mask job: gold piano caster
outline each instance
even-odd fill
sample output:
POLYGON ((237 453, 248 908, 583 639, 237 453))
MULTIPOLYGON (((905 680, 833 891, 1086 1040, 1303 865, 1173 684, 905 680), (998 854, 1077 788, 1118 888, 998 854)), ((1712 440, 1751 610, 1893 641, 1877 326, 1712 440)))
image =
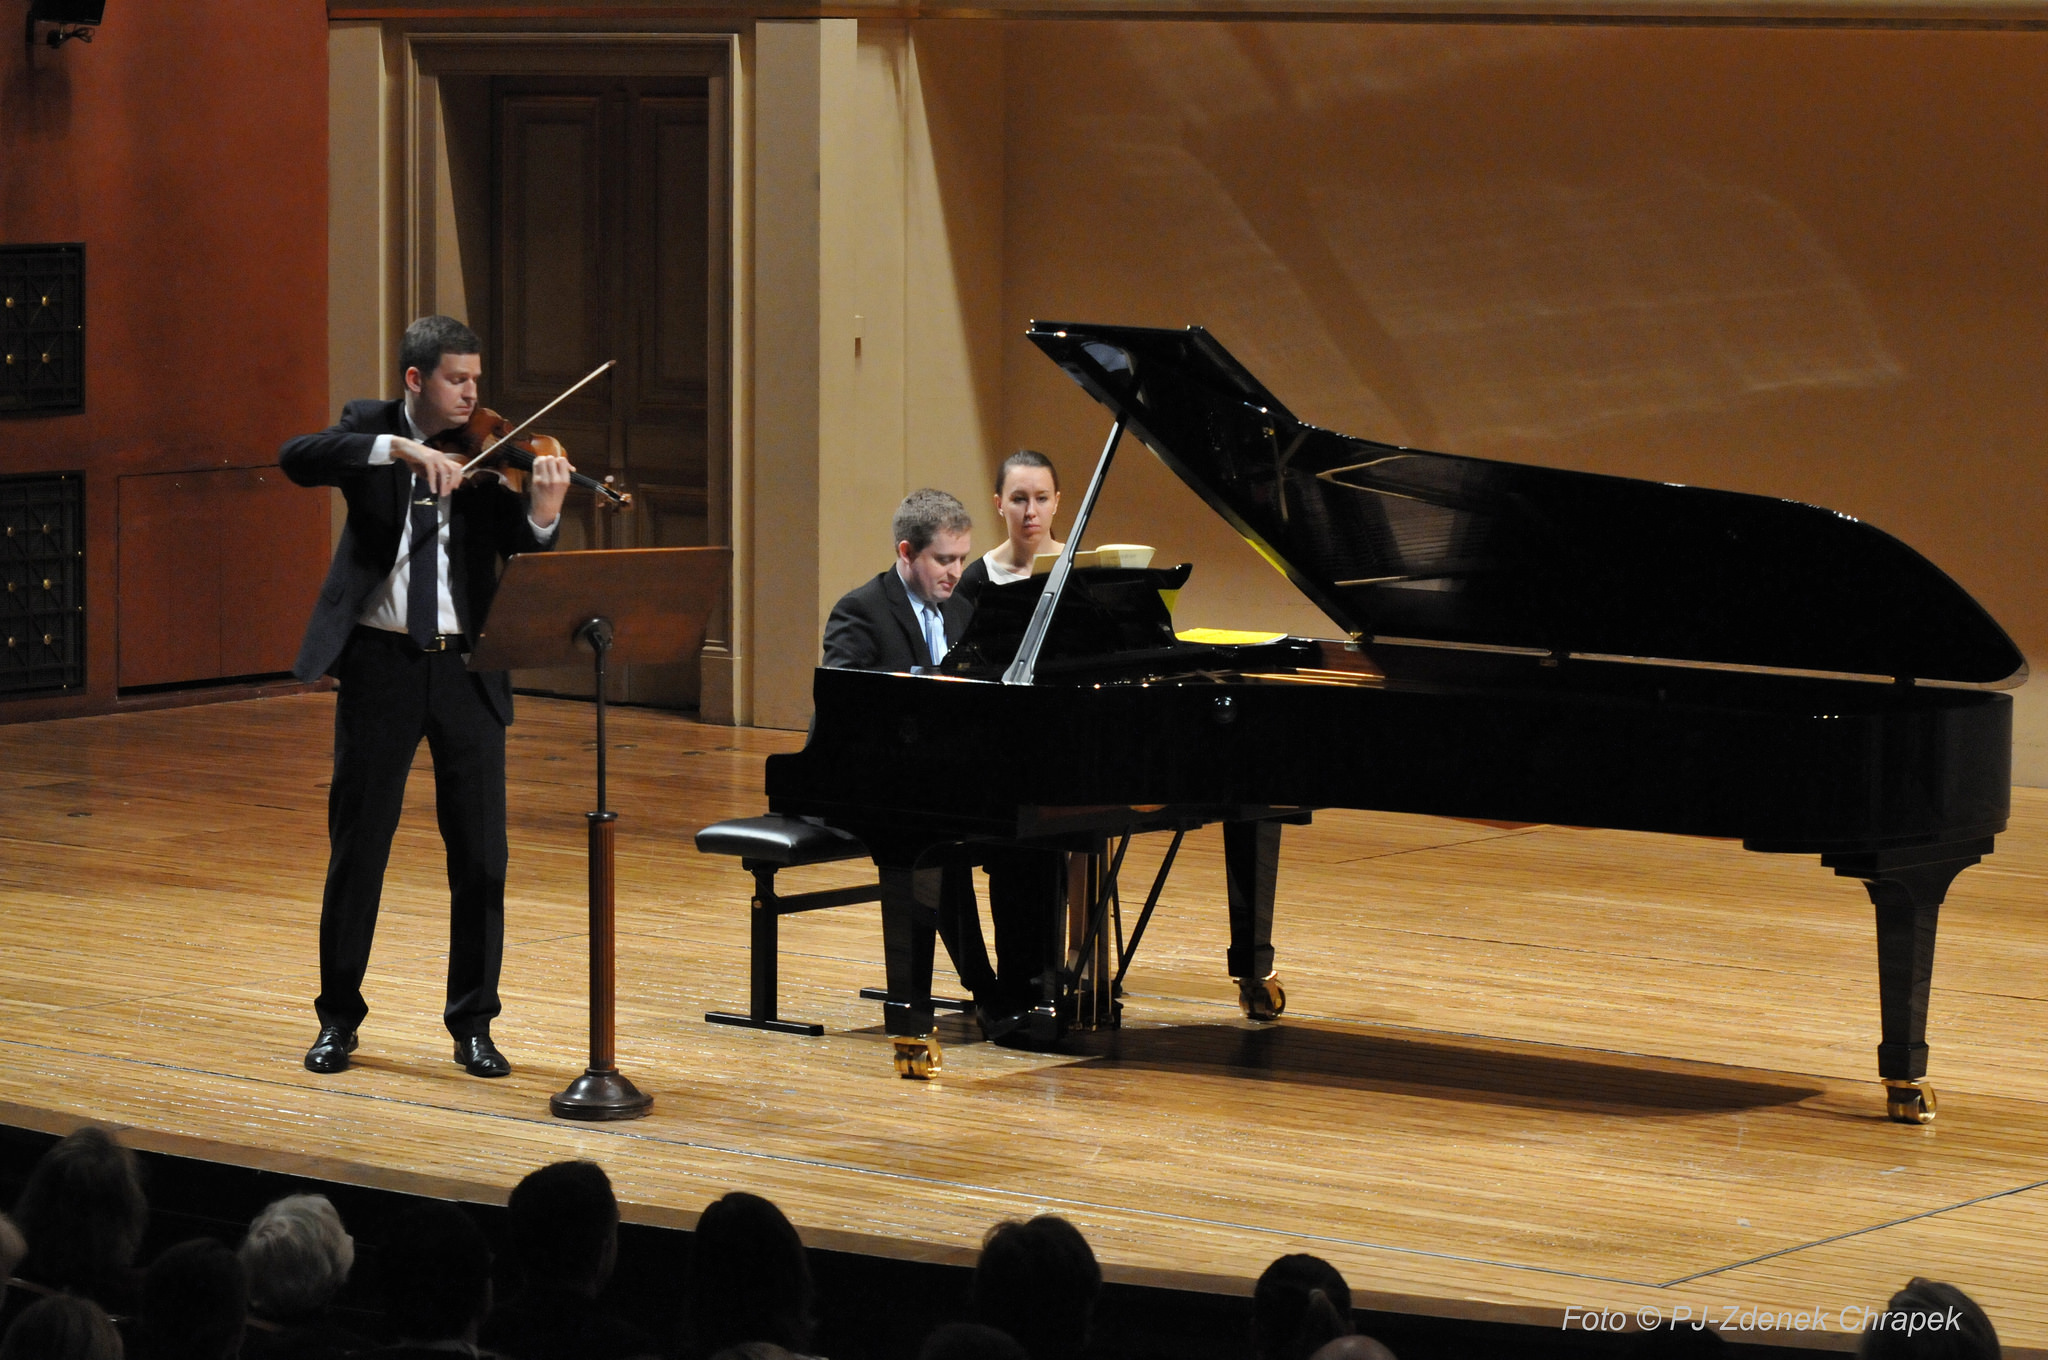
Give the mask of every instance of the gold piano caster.
POLYGON ((1286 1008, 1286 994, 1275 971, 1260 979, 1238 979, 1240 1007, 1247 1018, 1258 1022, 1270 1022, 1278 1019, 1286 1008))
POLYGON ((891 1036, 895 1069, 899 1077, 909 1080, 928 1080, 939 1075, 942 1069, 942 1055, 940 1043, 936 1035, 926 1036, 891 1036))
POLYGON ((1916 1081, 1886 1080, 1887 1114, 1891 1121, 1909 1124, 1924 1125, 1935 1121, 1937 1110, 1936 1092, 1928 1082, 1924 1079, 1916 1081))

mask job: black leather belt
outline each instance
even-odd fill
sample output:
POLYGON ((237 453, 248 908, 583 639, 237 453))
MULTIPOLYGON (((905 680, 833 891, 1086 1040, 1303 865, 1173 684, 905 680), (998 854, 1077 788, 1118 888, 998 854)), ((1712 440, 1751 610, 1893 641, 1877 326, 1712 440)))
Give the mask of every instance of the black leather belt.
POLYGON ((460 634, 434 634, 425 647, 415 643, 410 634, 358 624, 356 633, 395 644, 415 653, 435 653, 447 651, 463 652, 467 650, 465 636, 460 634))

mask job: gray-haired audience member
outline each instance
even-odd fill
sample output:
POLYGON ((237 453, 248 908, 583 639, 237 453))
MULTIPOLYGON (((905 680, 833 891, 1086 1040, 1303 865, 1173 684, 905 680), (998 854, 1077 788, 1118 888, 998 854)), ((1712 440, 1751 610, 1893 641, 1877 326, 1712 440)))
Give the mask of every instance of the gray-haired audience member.
POLYGON ((763 1341, 800 1355, 811 1342, 814 1291, 805 1248, 793 1227, 773 1202, 746 1192, 730 1192, 708 1206, 700 1218, 693 1241, 686 1294, 689 1357, 711 1357, 730 1348, 763 1341))
POLYGON ((132 1314, 139 1299, 141 1279, 133 1264, 148 1224, 149 1211, 135 1156, 103 1129, 86 1125, 58 1142, 38 1159, 14 1208, 15 1219, 29 1247, 19 1272, 24 1280, 88 1297, 114 1316, 132 1314))
POLYGON ((1058 1216, 1044 1215, 1025 1221, 1010 1220, 996 1224, 986 1235, 972 1281, 975 1318, 1017 1339, 1033 1360, 1078 1360, 1086 1348, 1094 1305, 1101 1286, 1101 1270, 1085 1238, 1070 1222, 1058 1216))
POLYGON ((448 1351, 475 1346, 481 1321, 490 1309, 492 1255, 483 1233, 463 1210, 451 1203, 427 1200, 395 1218, 379 1259, 388 1322, 401 1341, 370 1353, 385 1360, 447 1360, 448 1351))
POLYGON ((652 1338, 606 1309, 598 1301, 615 1267, 618 1247, 619 1208, 608 1177, 595 1162, 564 1160, 530 1172, 513 1191, 508 1202, 511 1248, 521 1281, 519 1295, 492 1311, 479 1336, 483 1347, 514 1360, 625 1360, 656 1355, 659 1348, 652 1338))
POLYGON ((937 1327, 926 1339, 919 1351, 917 1360, 1030 1360, 1022 1344, 1004 1332, 985 1324, 969 1322, 954 1322, 937 1327))
POLYGON ((319 1360, 369 1349, 370 1342, 333 1322, 331 1304, 349 1277, 355 1258, 355 1244, 331 1202, 321 1194, 300 1194, 279 1199, 257 1213, 237 1253, 249 1279, 251 1325, 244 1342, 242 1360, 319 1360))
POLYGON ((248 1308, 247 1275, 233 1252, 213 1239, 191 1239, 168 1248, 153 1261, 145 1275, 139 1330, 145 1360, 234 1360, 240 1352, 248 1308))
POLYGON ((2002 1350, 1993 1324, 1978 1305, 1957 1286, 1916 1277, 1890 1299, 1883 1314, 1866 1321, 1858 1349, 1859 1360, 1998 1360, 2002 1350))
POLYGON ((59 1293, 42 1299, 27 1308, 0 1339, 0 1360, 123 1360, 124 1350, 120 1335, 104 1310, 86 1298, 59 1293))

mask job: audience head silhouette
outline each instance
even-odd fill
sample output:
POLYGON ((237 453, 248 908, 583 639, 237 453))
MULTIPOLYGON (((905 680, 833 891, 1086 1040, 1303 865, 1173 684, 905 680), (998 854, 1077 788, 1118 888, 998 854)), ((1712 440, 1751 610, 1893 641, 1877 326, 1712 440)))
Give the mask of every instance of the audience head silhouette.
POLYGON ((1066 1219, 1046 1215, 1026 1221, 1009 1220, 995 1225, 986 1236, 973 1280, 974 1309, 977 1319, 1016 1338, 1033 1360, 1075 1360, 1084 1350, 1101 1278, 1100 1268, 1084 1236, 1066 1219))
POLYGON ((248 1276, 251 1312, 271 1322, 294 1322, 319 1316, 347 1280, 354 1261, 354 1243, 331 1202, 324 1195, 304 1194, 282 1198, 265 1207, 252 1221, 237 1254, 248 1276))
POLYGON ((1916 1277, 1889 1299, 1883 1316, 1866 1322, 1857 1353, 1862 1360, 1998 1360, 2002 1350, 1993 1324, 1978 1305, 1957 1286, 1916 1277))
POLYGON ((233 1360, 241 1348, 246 1321, 248 1294, 246 1273, 234 1253, 213 1239, 192 1239, 165 1250, 150 1266, 144 1280, 140 1327, 149 1360, 233 1360))
POLYGON ((610 1182, 602 1168, 590 1161, 561 1161, 529 1173, 513 1191, 508 1203, 512 1249, 527 1288, 560 1288, 593 1298, 601 1292, 616 1262, 619 1211, 610 1182))
POLYGON ((955 1322, 940 1326, 929 1335, 918 1353, 917 1360, 1030 1360, 1022 1344, 1006 1333, 983 1323, 955 1322))
POLYGON ((117 1312, 129 1307, 133 1294, 133 1263, 147 1226, 149 1212, 135 1156, 103 1129, 86 1125, 51 1147, 36 1163, 13 1211, 29 1248, 24 1270, 42 1283, 82 1294, 117 1312))
POLYGON ((26 1241, 10 1217, 0 1213, 0 1305, 4 1305, 7 1294, 7 1282, 26 1255, 26 1241))
POLYGON ((491 1304, 491 1253, 483 1233, 463 1210, 451 1203, 430 1200, 408 1210, 395 1220, 384 1246, 381 1261, 387 1317, 392 1328, 404 1341, 423 1344, 456 1341, 474 1342, 475 1330, 491 1304))
POLYGON ((701 1216, 693 1241, 687 1300, 688 1318, 696 1353, 705 1356, 749 1342, 768 1342, 799 1353, 809 1344, 812 1328, 813 1286, 806 1253, 794 1228, 772 1202, 752 1194, 734 1191, 711 1203, 701 1216))
POLYGON ((1712 1360, 1726 1353, 1726 1343, 1717 1329, 1711 1326, 1695 1326, 1690 1322, 1676 1322, 1650 1328, 1637 1332, 1625 1352, 1626 1360, 1712 1360))
POLYGON ((1327 1343, 1352 1333, 1350 1289, 1340 1273, 1328 1262, 1311 1254, 1297 1253, 1279 1257, 1267 1267, 1256 1284, 1253 1297, 1252 1340, 1257 1360, 1306 1360, 1327 1343))
POLYGON ((88 1299, 72 1295, 60 1294, 43 1298, 23 1311, 0 1341, 0 1360, 123 1360, 124 1350, 120 1335, 104 1310, 88 1299))

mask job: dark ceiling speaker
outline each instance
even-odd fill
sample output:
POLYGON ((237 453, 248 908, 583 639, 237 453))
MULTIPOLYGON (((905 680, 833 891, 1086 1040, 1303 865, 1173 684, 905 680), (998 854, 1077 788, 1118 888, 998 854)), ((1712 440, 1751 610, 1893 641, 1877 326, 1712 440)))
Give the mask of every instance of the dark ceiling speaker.
POLYGON ((26 21, 26 41, 31 45, 36 43, 38 24, 50 27, 44 39, 50 47, 57 48, 65 41, 75 38, 90 42, 96 29, 103 21, 105 0, 31 0, 26 21))

